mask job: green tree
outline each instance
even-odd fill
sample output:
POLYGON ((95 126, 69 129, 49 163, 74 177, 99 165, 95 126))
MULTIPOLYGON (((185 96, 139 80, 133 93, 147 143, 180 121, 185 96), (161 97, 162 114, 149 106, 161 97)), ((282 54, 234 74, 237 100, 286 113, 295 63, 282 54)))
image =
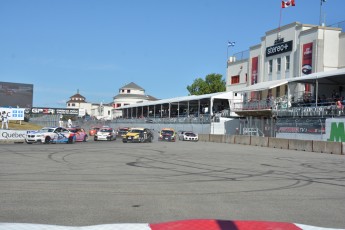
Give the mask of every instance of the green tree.
POLYGON ((224 92, 226 89, 226 83, 221 74, 210 74, 205 77, 205 80, 201 78, 198 78, 194 80, 193 84, 187 86, 187 90, 188 90, 190 95, 200 95, 213 93, 220 92, 224 92))

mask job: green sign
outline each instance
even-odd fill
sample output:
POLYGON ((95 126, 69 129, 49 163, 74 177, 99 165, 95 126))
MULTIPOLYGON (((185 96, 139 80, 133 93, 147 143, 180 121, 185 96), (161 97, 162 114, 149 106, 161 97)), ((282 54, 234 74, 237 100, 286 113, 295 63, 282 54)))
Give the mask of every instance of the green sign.
POLYGON ((345 142, 345 135, 344 122, 332 122, 331 125, 330 138, 326 141, 341 142, 345 142))

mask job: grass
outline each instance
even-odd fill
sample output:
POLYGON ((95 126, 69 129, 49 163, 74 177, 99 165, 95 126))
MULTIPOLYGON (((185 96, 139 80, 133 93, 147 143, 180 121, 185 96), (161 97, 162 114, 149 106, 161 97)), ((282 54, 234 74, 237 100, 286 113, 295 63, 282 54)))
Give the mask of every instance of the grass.
POLYGON ((38 130, 42 128, 42 126, 31 123, 26 122, 22 121, 9 121, 9 129, 12 130, 38 130))

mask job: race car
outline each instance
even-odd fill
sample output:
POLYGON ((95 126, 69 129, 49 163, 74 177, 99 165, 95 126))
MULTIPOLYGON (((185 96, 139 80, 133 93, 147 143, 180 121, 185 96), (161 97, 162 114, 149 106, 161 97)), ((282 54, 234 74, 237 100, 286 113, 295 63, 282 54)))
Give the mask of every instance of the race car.
POLYGON ((75 133, 76 137, 76 141, 79 142, 86 142, 88 140, 88 136, 86 132, 83 128, 77 127, 73 127, 71 128, 67 128, 69 131, 75 133))
POLYGON ((76 137, 75 133, 71 132, 65 128, 61 127, 45 127, 40 130, 35 132, 31 132, 26 135, 25 142, 29 144, 36 143, 43 143, 47 144, 52 143, 75 143, 76 139, 76 137))
POLYGON ((188 141, 198 141, 198 134, 196 134, 190 131, 183 131, 179 136, 179 140, 188 141))
POLYGON ((116 140, 116 133, 113 128, 107 127, 102 127, 104 128, 100 128, 97 133, 96 133, 94 137, 94 141, 104 140, 109 141, 116 140))
POLYGON ((131 128, 127 134, 122 138, 123 143, 132 142, 136 142, 140 143, 147 142, 152 142, 153 138, 153 134, 152 131, 146 128, 131 128))
POLYGON ((117 137, 122 137, 123 138, 127 133, 130 129, 129 127, 120 127, 122 128, 118 128, 116 132, 117 137))
POLYGON ((176 131, 175 133, 174 129, 170 128, 163 128, 159 133, 158 141, 168 141, 175 142, 176 140, 176 131))

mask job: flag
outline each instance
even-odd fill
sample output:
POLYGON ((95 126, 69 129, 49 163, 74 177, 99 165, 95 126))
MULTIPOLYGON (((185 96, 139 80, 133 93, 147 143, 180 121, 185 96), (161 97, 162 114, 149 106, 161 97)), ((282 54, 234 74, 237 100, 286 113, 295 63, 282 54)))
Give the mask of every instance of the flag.
POLYGON ((282 6, 280 7, 285 8, 292 6, 295 6, 295 0, 289 0, 287 1, 282 1, 282 6))
POLYGON ((235 42, 228 42, 228 47, 233 47, 235 44, 235 42))

